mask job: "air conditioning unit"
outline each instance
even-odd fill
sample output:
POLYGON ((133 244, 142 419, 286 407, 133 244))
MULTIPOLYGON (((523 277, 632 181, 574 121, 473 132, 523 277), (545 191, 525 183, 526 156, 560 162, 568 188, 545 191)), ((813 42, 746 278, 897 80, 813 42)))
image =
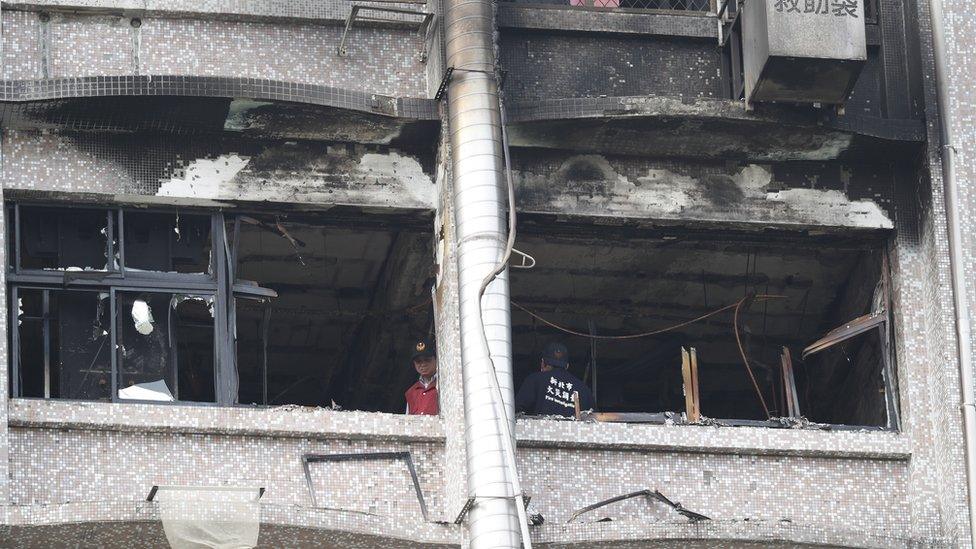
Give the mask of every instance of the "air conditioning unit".
POLYGON ((866 43, 863 0, 745 0, 742 9, 742 35, 745 96, 748 103, 768 102, 842 104, 846 101, 866 60, 866 43))

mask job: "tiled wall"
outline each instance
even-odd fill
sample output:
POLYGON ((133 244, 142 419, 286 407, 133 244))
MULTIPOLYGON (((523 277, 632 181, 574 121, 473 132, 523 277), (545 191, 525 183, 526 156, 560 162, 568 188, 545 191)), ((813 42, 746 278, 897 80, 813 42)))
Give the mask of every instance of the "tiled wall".
MULTIPOLYGON (((350 453, 407 451, 411 453, 428 507, 434 518, 443 514, 441 498, 444 471, 441 444, 278 438, 200 434, 169 434, 13 428, 10 433, 10 443, 12 483, 11 504, 15 506, 122 500, 134 502, 145 499, 153 485, 219 486, 223 485, 263 487, 267 490, 262 499, 265 504, 312 506, 300 457, 307 453, 350 453)), ((403 518, 419 516, 419 506, 407 468, 398 460, 370 462, 315 463, 310 466, 317 503, 322 506, 403 518)))
MULTIPOLYGON (((961 438, 938 149, 933 143, 928 152, 933 181, 907 174, 918 190, 906 200, 918 208, 897 221, 898 237, 893 241, 894 305, 903 430, 895 457, 883 447, 854 456, 789 450, 794 432, 745 429, 714 437, 704 428, 688 427, 668 437, 682 448, 619 445, 620 429, 605 429, 619 439, 544 441, 549 424, 520 425, 522 475, 536 507, 550 522, 535 533, 555 546, 615 538, 635 540, 628 547, 642 546, 641 538, 682 534, 757 540, 772 530, 768 523, 790 524, 797 539, 844 545, 886 546, 884 540, 950 546, 968 546, 961 438), (607 496, 652 487, 717 520, 712 526, 667 525, 671 532, 648 525, 647 507, 634 502, 609 509, 624 524, 562 525, 573 510, 607 496), (717 449, 715 439, 723 437, 737 442, 717 449)), ((258 482, 267 486, 270 523, 379 532, 388 539, 407 537, 455 545, 461 529, 419 524, 409 491, 397 483, 390 500, 371 501, 395 472, 385 464, 352 466, 337 477, 336 487, 350 495, 358 511, 380 510, 393 518, 383 523, 336 514, 289 514, 289 506, 309 503, 297 456, 306 451, 415 451, 424 492, 439 519, 452 521, 466 495, 462 422, 458 415, 444 414, 443 441, 363 440, 354 433, 289 435, 133 427, 129 429, 17 424, 7 430, 6 338, 0 338, 0 502, 17 503, 20 524, 114 518, 156 520, 142 501, 149 486, 159 483, 258 482), (13 478, 7 495, 7 466, 13 478)), ((54 15, 44 24, 37 12, 3 11, 3 77, 27 79, 105 74, 175 74, 270 78, 399 96, 426 96, 428 77, 415 55, 418 38, 410 31, 359 29, 350 35, 348 58, 334 56, 341 27, 303 23, 145 18, 138 28, 122 17, 54 15)), ((508 92, 521 100, 654 93, 686 97, 721 97, 718 58, 713 49, 645 37, 547 36, 505 30, 501 58, 509 72, 508 92), (600 62, 575 70, 581 52, 600 62)), ((154 188, 116 164, 97 161, 49 135, 7 133, 3 142, 4 188, 74 192, 151 194, 154 188)), ((461 409, 456 335, 453 269, 445 266, 438 322, 445 357, 444 406, 461 409)), ((972 70, 964 18, 958 18, 952 73, 964 83, 972 70)), ((955 103, 961 150, 971 150, 973 107, 961 96, 955 103)), ((965 207, 976 199, 971 183, 976 168, 964 154, 960 177, 966 184, 965 207)), ((452 215, 446 205, 440 209, 450 246, 452 215)), ((295 530, 281 538, 297 544, 307 532, 295 530)), ((376 415, 365 421, 397 426, 388 416, 376 415)), ((918 17, 927 34, 927 11, 921 2, 918 17)), ((968 5, 952 0, 948 8, 968 13, 968 5)), ((0 517, 11 523, 12 508, 0 506, 0 517)), ((935 99, 929 86, 927 98, 931 122, 935 99)), ((886 208, 892 204, 886 189, 877 191, 886 208)), ((209 2, 200 9, 221 9, 226 4, 209 2)), ((864 113, 877 114, 877 106, 863 104, 864 113)), ((442 187, 442 203, 450 193, 442 187)))
POLYGON ((54 14, 45 22, 37 12, 5 11, 3 15, 3 78, 12 80, 134 74, 216 76, 268 79, 327 86, 404 97, 422 97, 427 95, 426 67, 420 60, 422 42, 415 31, 354 26, 347 38, 348 55, 336 55, 343 29, 340 25, 283 24, 207 20, 142 18, 137 28, 128 17, 54 14))
POLYGON ((510 100, 527 101, 556 98, 649 95, 665 95, 689 98, 725 98, 721 75, 721 58, 714 45, 652 37, 579 34, 551 34, 504 32, 501 37, 499 65, 507 72, 504 89, 506 98, 510 100))

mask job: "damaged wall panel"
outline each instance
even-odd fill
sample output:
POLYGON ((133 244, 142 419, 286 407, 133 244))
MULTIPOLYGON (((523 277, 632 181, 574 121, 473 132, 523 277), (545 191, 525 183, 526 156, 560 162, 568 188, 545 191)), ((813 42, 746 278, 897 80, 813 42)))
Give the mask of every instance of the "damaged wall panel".
POLYGON ((595 155, 569 155, 532 149, 516 149, 512 157, 520 210, 565 216, 603 218, 614 224, 621 219, 673 221, 706 221, 759 226, 775 225, 789 227, 842 227, 864 229, 893 229, 892 177, 889 166, 851 166, 823 163, 761 164, 691 164, 638 158, 595 155))
POLYGON ((3 137, 4 161, 2 168, 5 188, 22 190, 95 193, 116 196, 135 195, 158 197, 159 201, 177 203, 193 200, 199 203, 235 201, 287 202, 293 204, 335 204, 420 210, 433 210, 435 189, 429 159, 387 147, 299 141, 262 142, 230 139, 216 140, 204 137, 184 138, 139 135, 129 136, 61 134, 9 130, 3 137))
POLYGON ((601 35, 582 33, 565 33, 555 34, 504 32, 501 37, 499 64, 508 74, 504 84, 507 99, 528 101, 554 98, 646 95, 665 95, 689 97, 724 97, 728 93, 723 86, 720 53, 711 43, 643 36, 601 35))
MULTIPOLYGON (((908 481, 908 463, 903 461, 875 461, 859 459, 789 458, 766 456, 700 454, 673 452, 586 450, 571 448, 552 449, 528 447, 519 443, 518 467, 525 479, 525 492, 545 496, 532 498, 532 506, 545 517, 547 523, 565 524, 577 509, 626 492, 643 488, 658 489, 670 499, 717 522, 738 524, 767 523, 781 533, 782 524, 799 523, 807 527, 818 526, 828 531, 870 533, 882 535, 905 531, 909 522, 904 494, 908 481), (552 471, 572 471, 574 476, 593 480, 593 484, 581 491, 578 484, 553 478, 552 471), (784 497, 773 501, 761 496, 770 492, 784 497)), ((669 528, 688 519, 662 513, 647 501, 628 500, 590 512, 574 519, 574 523, 591 523, 604 519, 647 528, 658 521, 667 521, 669 528)))

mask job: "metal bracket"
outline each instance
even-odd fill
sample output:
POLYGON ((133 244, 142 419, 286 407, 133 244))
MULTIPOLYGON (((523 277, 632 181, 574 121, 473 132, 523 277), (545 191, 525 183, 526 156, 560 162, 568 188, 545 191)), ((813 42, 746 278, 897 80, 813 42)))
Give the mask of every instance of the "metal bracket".
MULTIPOLYGON (((453 524, 460 525, 465 517, 474 505, 478 497, 474 496, 468 498, 465 504, 455 519, 453 524)), ((523 502, 523 507, 528 511, 528 506, 531 500, 531 496, 525 495, 523 494, 522 498, 523 502)))
POLYGON ((420 63, 426 63, 428 56, 428 48, 430 41, 430 36, 435 26, 435 13, 418 11, 408 9, 380 6, 374 6, 359 4, 353 4, 346 20, 345 25, 340 42, 337 48, 337 55, 341 57, 348 54, 346 43, 349 31, 356 22, 418 25, 418 34, 422 42, 419 58, 420 63), (359 12, 375 12, 421 16, 420 21, 401 21, 394 19, 371 16, 362 16, 359 12))
MULTIPOLYGON (((213 486, 191 487, 187 487, 183 486, 178 488, 215 491, 238 491, 235 487, 223 486, 213 486)), ((161 485, 153 485, 146 499, 147 502, 154 502, 159 489, 161 485)), ((263 496, 266 490, 264 487, 258 487, 258 499, 260 500, 263 496)), ((174 486, 166 486, 163 488, 170 488, 174 486)))
POLYGON ((453 66, 449 66, 445 71, 444 75, 443 75, 434 98, 435 101, 441 101, 446 94, 455 69, 453 66))
POLYGON ((309 464, 321 462, 366 461, 389 460, 400 460, 404 461, 409 472, 421 510, 424 520, 429 523, 428 510, 410 452, 379 452, 374 453, 328 454, 302 454, 302 461, 307 487, 313 506, 318 507, 312 484, 309 464))

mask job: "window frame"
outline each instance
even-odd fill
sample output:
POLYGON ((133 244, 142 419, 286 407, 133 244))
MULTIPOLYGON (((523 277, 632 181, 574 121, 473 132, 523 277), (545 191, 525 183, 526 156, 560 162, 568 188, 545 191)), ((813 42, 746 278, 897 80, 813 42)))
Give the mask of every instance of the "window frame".
MULTIPOLYGON (((224 210, 185 208, 141 208, 133 206, 77 205, 59 203, 20 201, 5 202, 5 212, 13 214, 13 224, 7 224, 5 229, 13 229, 13 257, 6 260, 7 288, 11 295, 9 317, 11 332, 11 398, 23 398, 20 380, 20 334, 17 301, 21 289, 43 290, 44 303, 49 306, 49 291, 86 291, 105 292, 110 294, 111 382, 111 402, 149 402, 118 398, 119 371, 117 342, 118 312, 117 292, 143 292, 214 296, 214 378, 215 402, 180 401, 176 392, 173 402, 151 401, 155 404, 205 405, 232 406, 237 404, 238 395, 220 391, 221 384, 237 376, 235 300, 239 298, 264 299, 276 297, 276 291, 249 282, 236 279, 237 238, 229 242, 224 210), (106 270, 70 271, 64 269, 23 269, 21 251, 23 227, 22 205, 32 208, 102 210, 106 216, 106 270), (209 268, 207 273, 182 273, 127 269, 125 262, 125 216, 143 213, 179 213, 183 211, 196 215, 209 215, 211 223, 211 243, 209 268), (117 270, 115 260, 116 240, 118 251, 117 270)), ((44 383, 44 399, 51 399, 50 328, 45 320, 43 332, 45 350, 44 383)), ((240 217, 235 215, 235 238, 240 217)), ((45 317, 50 313, 45 306, 45 317)))

